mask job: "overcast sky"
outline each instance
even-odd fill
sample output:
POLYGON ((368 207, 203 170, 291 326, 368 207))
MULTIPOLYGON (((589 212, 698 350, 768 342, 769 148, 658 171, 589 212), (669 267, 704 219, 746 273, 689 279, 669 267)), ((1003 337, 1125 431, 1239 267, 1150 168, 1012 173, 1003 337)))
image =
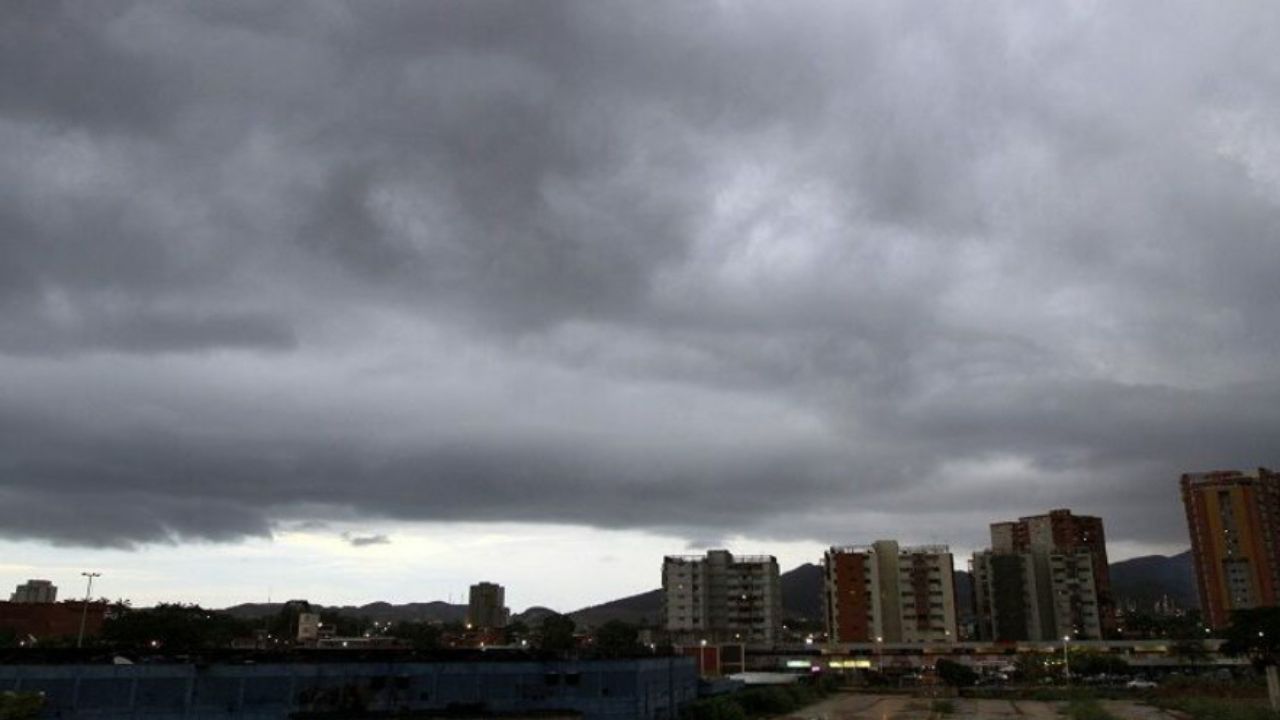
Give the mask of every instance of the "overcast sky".
POLYGON ((779 554, 786 566, 815 559, 823 545, 889 538, 976 548, 992 522, 1064 506, 1105 517, 1113 558, 1179 550, 1188 542, 1176 484, 1181 471, 1280 464, 1280 5, 1262 2, 851 2, 65 3, 9 2, 0 17, 0 582, 50 575, 70 594, 81 569, 100 568, 106 596, 228 604, 272 594, 328 602, 447 599, 481 578, 507 582, 512 603, 574 607, 657 586, 662 554, 718 547, 779 554))

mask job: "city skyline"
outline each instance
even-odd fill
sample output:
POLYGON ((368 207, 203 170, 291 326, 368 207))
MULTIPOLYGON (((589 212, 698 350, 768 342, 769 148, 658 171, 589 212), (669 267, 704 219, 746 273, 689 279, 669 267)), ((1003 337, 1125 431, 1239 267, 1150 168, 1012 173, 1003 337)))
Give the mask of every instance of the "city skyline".
MULTIPOLYGON (((356 544, 346 554, 349 564, 324 577, 307 572, 280 575, 280 567, 291 564, 291 557, 281 557, 276 542, 258 544, 253 555, 263 562, 252 571, 267 582, 264 596, 245 595, 245 583, 208 579, 203 568, 188 568, 191 578, 182 583, 172 581, 174 569, 189 565, 181 548, 167 548, 168 562, 161 562, 152 575, 139 575, 137 571, 107 572, 122 577, 130 589, 148 588, 144 593, 109 592, 99 583, 94 598, 127 599, 140 606, 164 602, 198 603, 212 608, 269 601, 277 603, 303 598, 323 605, 359 605, 371 602, 448 602, 460 606, 467 605, 469 587, 480 581, 470 561, 448 567, 436 558, 455 550, 439 544, 432 548, 438 556, 418 559, 418 564, 405 566, 405 557, 422 551, 419 545, 378 561, 399 565, 400 572, 386 574, 373 589, 341 590, 363 575, 359 568, 371 559, 356 544), (420 582, 425 591, 417 592, 409 585, 420 582)), ((622 574, 581 570, 593 560, 577 556, 572 563, 547 554, 545 543, 525 559, 512 557, 533 542, 547 542, 544 526, 522 528, 528 535, 498 546, 495 556, 504 557, 513 571, 498 583, 516 596, 511 612, 520 612, 534 606, 568 612, 659 588, 661 583, 630 568, 622 574), (570 593, 553 596, 531 594, 532 579, 554 578, 554 585, 571 587, 585 579, 594 592, 587 594, 570 593)), ((756 552, 741 552, 738 548, 753 547, 744 538, 724 544, 737 555, 776 555, 784 573, 806 564, 820 567, 831 545, 818 543, 766 543, 756 552)), ((686 546, 681 552, 665 552, 653 557, 629 536, 607 546, 630 548, 634 566, 661 568, 661 557, 718 548, 686 546)), ((953 549, 953 570, 966 570, 970 555, 991 544, 986 537, 970 549, 932 536, 927 542, 903 544, 943 544, 953 549)), ((79 598, 75 590, 82 568, 63 565, 58 577, 49 576, 65 600, 79 598)), ((0 563, 0 587, 12 577, 14 586, 38 577, 38 566, 0 563)), ((612 553, 597 557, 601 568, 619 568, 619 557, 612 553)), ((868 545, 884 538, 845 538, 843 544, 868 545)), ((1144 554, 1123 551, 1110 557, 1114 563, 1144 554)), ((1189 547, 1172 546, 1164 554, 1188 553, 1189 547)), ((128 560, 133 552, 106 551, 128 560)), ((576 545, 565 548, 565 556, 579 552, 576 545)), ((477 551, 472 545, 467 558, 474 559, 477 551)), ((982 528, 984 537, 997 519, 982 528)), ((651 537, 639 539, 662 544, 660 539, 651 537)), ((471 528, 477 536, 483 528, 471 528)), ((235 555, 234 545, 226 550, 235 555)), ((383 541, 373 545, 392 545, 383 541)))
POLYGON ((503 584, 511 606, 578 607, 653 588, 662 556, 712 548, 776 555, 785 569, 818 560, 829 545, 895 538, 906 544, 948 543, 958 559, 983 546, 988 523, 1060 507, 1106 519, 1110 559, 1179 552, 1190 545, 1177 482, 1184 473, 1271 466, 1280 427, 1280 242, 1279 7, 1056 2, 995 4, 654 2, 607 7, 594 2, 368 4, 260 2, 189 6, 145 0, 14 4, 0 22, 0 583, 48 577, 73 599, 80 571, 100 571, 103 596, 222 605, 303 596, 319 603, 459 599, 479 579, 503 584))

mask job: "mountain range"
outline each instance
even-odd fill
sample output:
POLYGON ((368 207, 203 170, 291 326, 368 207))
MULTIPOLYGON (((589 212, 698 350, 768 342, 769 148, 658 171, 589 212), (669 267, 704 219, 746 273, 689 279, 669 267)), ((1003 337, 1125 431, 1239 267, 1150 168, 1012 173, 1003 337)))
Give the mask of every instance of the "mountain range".
MULTIPOLYGON (((1113 591, 1121 607, 1130 602, 1146 608, 1166 596, 1181 607, 1190 608, 1198 606, 1191 555, 1188 551, 1174 556, 1145 556, 1110 564, 1113 591)), ((594 627, 610 620, 619 620, 638 625, 657 625, 660 619, 662 593, 659 588, 568 613, 580 626, 594 627)), ((365 605, 324 608, 347 614, 367 617, 378 622, 424 621, 452 623, 465 621, 467 605, 435 601, 395 605, 381 601, 365 605)), ((780 575, 782 602, 786 617, 819 621, 822 615, 823 572, 819 565, 804 564, 780 575)), ((958 614, 962 620, 971 614, 971 578, 967 572, 957 571, 955 575, 958 614)), ((277 603, 240 604, 226 609, 228 613, 245 619, 277 613, 283 605, 277 603)), ((511 618, 534 626, 554 610, 536 606, 515 615, 511 618)))
POLYGON ((1149 607, 1165 596, 1181 608, 1199 608, 1199 600, 1191 551, 1168 557, 1158 555, 1139 557, 1111 564, 1111 575, 1113 591, 1122 608, 1126 602, 1132 602, 1141 608, 1149 607))

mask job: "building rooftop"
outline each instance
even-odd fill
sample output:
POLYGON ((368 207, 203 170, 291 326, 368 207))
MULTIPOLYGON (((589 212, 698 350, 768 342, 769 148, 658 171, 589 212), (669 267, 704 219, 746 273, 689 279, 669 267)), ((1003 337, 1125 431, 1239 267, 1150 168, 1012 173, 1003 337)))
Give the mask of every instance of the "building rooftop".
POLYGON ((1216 482, 1238 480, 1255 480, 1276 474, 1266 468, 1261 467, 1256 469, 1243 471, 1237 470, 1219 470, 1184 474, 1182 477, 1191 484, 1211 484, 1216 482))
MULTIPOLYGON (((942 544, 928 544, 913 546, 899 546, 898 555, 927 554, 947 554, 951 552, 948 545, 942 544)), ((874 554, 876 550, 874 545, 846 545, 842 546, 832 546, 829 552, 838 553, 861 553, 874 554)))
MULTIPOLYGON (((749 564, 766 563, 776 563, 776 557, 771 555, 742 555, 728 554, 733 563, 749 564)), ((704 562, 708 560, 708 555, 665 555, 664 561, 680 563, 689 563, 704 562)), ((723 551, 709 551, 712 552, 725 552, 723 551)))

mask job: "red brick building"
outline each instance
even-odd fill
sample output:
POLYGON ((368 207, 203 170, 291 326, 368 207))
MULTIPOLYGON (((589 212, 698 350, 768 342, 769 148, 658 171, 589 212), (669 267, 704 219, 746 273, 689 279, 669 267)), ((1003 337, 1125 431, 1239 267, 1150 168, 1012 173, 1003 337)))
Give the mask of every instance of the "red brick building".
POLYGON ((832 641, 842 643, 865 643, 875 641, 874 628, 875 621, 872 597, 872 571, 870 566, 873 559, 871 553, 833 548, 824 557, 826 583, 825 592, 828 634, 832 641))
POLYGON ((900 547, 896 541, 882 540, 868 546, 839 546, 830 548, 824 555, 824 603, 828 636, 834 643, 882 643, 953 642, 957 639, 953 558, 947 546, 900 547))

